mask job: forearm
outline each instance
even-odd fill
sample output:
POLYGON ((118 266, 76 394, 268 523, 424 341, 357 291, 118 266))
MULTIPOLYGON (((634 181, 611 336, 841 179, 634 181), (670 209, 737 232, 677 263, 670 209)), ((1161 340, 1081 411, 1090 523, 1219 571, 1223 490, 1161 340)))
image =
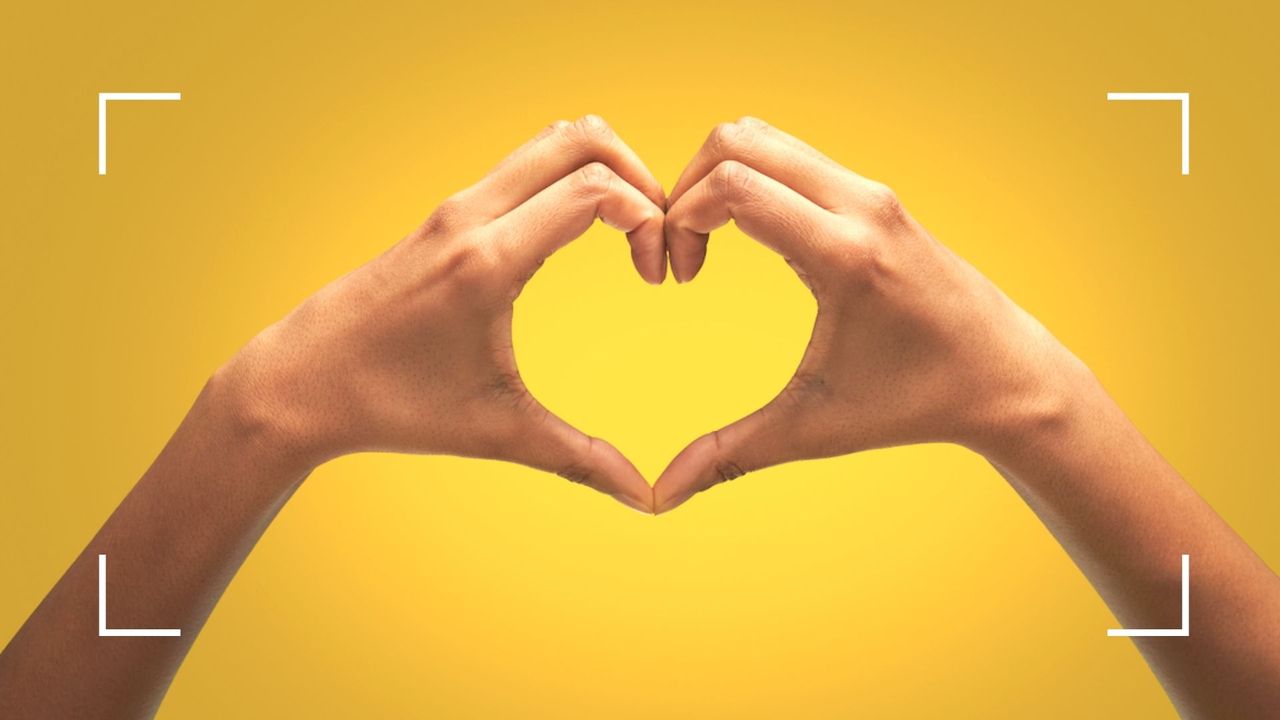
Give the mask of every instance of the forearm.
POLYGON ((0 718, 141 718, 153 714, 179 665, 223 590, 276 513, 314 465, 341 454, 368 450, 482 457, 522 463, 579 481, 646 513, 652 510, 652 490, 632 464, 611 445, 571 427, 532 397, 520 379, 511 342, 512 301, 548 256, 599 220, 627 232, 637 270, 646 281, 660 282, 666 273, 662 187, 628 147, 596 116, 551 126, 473 187, 451 197, 418 229, 383 254, 329 284, 251 342, 210 382, 169 444, 0 656, 0 718), (179 628, 181 637, 99 637, 97 621, 97 555, 108 557, 107 621, 114 628, 179 628))
POLYGON ((654 487, 655 509, 665 513, 714 484, 781 462, 922 442, 956 441, 986 456, 1007 478, 1056 536, 1127 628, 1178 628, 1181 624, 1181 554, 1190 555, 1191 636, 1139 639, 1137 643, 1178 707, 1189 716, 1234 718, 1273 716, 1280 710, 1280 580, 1137 432, 1080 361, 972 266, 937 241, 907 213, 891 189, 842 169, 812 147, 758 120, 746 118, 715 129, 670 193, 665 226, 674 275, 686 281, 702 266, 709 234, 730 221, 782 255, 812 291, 819 307, 812 337, 793 380, 772 402, 738 421, 695 440, 671 462, 654 487))
POLYGON ((1261 717, 1280 709, 1280 579, 1147 442, 1091 375, 1074 367, 1068 369, 1067 394, 1050 403, 1047 415, 985 453, 1058 539, 1126 628, 1177 628, 1181 626, 1181 554, 1190 555, 1190 636, 1135 638, 1135 642, 1185 717, 1261 717))
POLYGON ((308 466, 285 451, 270 429, 245 412, 244 399, 217 377, 208 384, 166 447, 0 656, 0 717, 87 718, 133 718, 153 715, 177 669, 225 587, 278 510, 305 477, 308 466), (98 554, 107 555, 107 625, 116 628, 178 628, 180 637, 100 637, 98 630, 98 554))

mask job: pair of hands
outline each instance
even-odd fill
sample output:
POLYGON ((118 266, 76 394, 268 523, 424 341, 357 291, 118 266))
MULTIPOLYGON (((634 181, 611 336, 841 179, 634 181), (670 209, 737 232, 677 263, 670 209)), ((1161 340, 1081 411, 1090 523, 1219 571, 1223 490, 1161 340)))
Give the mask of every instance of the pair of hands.
POLYGON ((574 122, 556 122, 508 157, 479 183, 445 200, 420 228, 379 257, 327 286, 247 345, 214 379, 230 393, 240 420, 264 432, 307 468, 346 453, 371 450, 472 456, 522 463, 590 486, 644 512, 665 512, 712 485, 770 465, 908 443, 952 441, 986 454, 1055 419, 1065 396, 1058 379, 1080 365, 1034 320, 968 264, 930 236, 903 208, 889 188, 851 172, 799 140, 752 117, 715 128, 669 194, 602 119, 590 115, 574 122), (782 255, 817 299, 818 311, 812 337, 795 376, 775 399, 749 416, 694 440, 670 463, 653 488, 614 446, 572 428, 529 394, 515 365, 511 330, 513 302, 546 257, 587 230, 597 218, 626 233, 636 269, 648 283, 662 283, 668 267, 681 283, 695 278, 706 257, 708 234, 733 219, 745 233, 782 255))
POLYGON ((1196 607, 1195 635, 1137 638, 1138 646, 1186 717, 1274 717, 1280 697, 1280 580, 1152 447, 1076 358, 973 268, 933 239, 882 185, 863 179, 786 134, 751 118, 716 128, 668 195, 633 153, 597 118, 556 124, 510 156, 480 183, 448 199, 418 231, 362 267, 332 283, 252 341, 214 376, 156 460, 0 655, 0 717, 150 717, 212 608, 252 546, 310 469, 337 455, 365 450, 455 454, 518 461, 589 485, 645 512, 665 512, 715 483, 776 463, 908 443, 945 441, 963 444, 988 457, 1051 530, 1126 627, 1168 627, 1196 607), (652 489, 620 452, 564 423, 529 395, 515 366, 511 330, 513 301, 545 258, 588 228, 597 217, 627 233, 640 276, 656 284, 670 267, 677 280, 692 280, 705 258, 708 234, 729 221, 783 256, 818 300, 816 327, 795 376, 775 399, 746 418, 695 440, 673 460, 652 489), (103 641, 94 625, 93 600, 106 583, 97 569, 107 553, 112 556, 112 617, 131 626, 137 618, 182 630, 181 637, 103 641), (1177 555, 1196 557, 1195 585, 1179 570, 1177 555))

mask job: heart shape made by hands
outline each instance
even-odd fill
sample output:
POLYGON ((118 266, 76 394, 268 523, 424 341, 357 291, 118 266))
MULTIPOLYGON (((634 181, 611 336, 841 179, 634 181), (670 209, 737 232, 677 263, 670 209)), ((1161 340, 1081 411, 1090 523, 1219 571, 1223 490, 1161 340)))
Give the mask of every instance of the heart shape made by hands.
POLYGON ((627 233, 637 271, 649 282, 662 282, 668 263, 677 282, 692 281, 704 263, 709 234, 733 219, 740 230, 782 256, 817 299, 818 311, 811 338, 796 373, 777 397, 750 415, 695 439, 670 462, 645 498, 637 483, 640 474, 610 445, 587 437, 586 444, 595 459, 558 470, 562 475, 598 487, 638 509, 665 512, 712 486, 764 467, 801 459, 827 457, 883 446, 928 442, 956 442, 980 449, 1008 428, 1044 410, 1035 390, 1040 384, 1027 358, 1047 354, 1056 362, 1063 353, 1046 340, 1047 332, 979 273, 931 237, 905 210, 888 187, 855 174, 796 138, 755 118, 717 125, 666 196, 639 159, 600 119, 589 117, 574 123, 556 124, 539 138, 553 146, 563 135, 556 161, 590 160, 576 175, 578 192, 591 199, 593 216, 627 233))

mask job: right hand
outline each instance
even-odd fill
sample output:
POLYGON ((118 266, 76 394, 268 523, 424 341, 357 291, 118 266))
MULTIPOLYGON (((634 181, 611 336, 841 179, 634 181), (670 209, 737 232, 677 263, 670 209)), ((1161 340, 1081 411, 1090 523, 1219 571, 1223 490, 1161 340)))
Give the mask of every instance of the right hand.
POLYGON ((717 127, 683 173, 669 197, 665 228, 673 275, 682 283, 695 277, 705 258, 708 233, 732 220, 744 232, 782 255, 816 297, 818 310, 812 337, 794 377, 775 399, 751 415, 694 441, 671 462, 654 487, 656 512, 669 511, 699 491, 754 470, 789 461, 834 456, 879 447, 936 441, 957 442, 988 454, 1017 441, 1020 433, 1054 422, 1072 383, 1087 381, 1088 371, 1038 323, 976 270, 928 234, 906 211, 888 188, 849 171, 801 141, 756 119, 747 118, 717 127))

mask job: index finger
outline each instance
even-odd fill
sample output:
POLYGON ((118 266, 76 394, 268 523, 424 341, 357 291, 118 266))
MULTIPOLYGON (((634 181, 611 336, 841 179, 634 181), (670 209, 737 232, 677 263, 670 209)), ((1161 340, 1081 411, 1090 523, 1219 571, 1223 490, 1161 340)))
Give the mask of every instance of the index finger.
POLYGON ((660 184, 634 151, 624 143, 603 119, 595 115, 588 115, 573 122, 561 121, 554 123, 508 156, 477 184, 460 193, 460 200, 492 218, 505 214, 573 170, 594 161, 604 163, 628 183, 639 190, 660 209, 665 206, 665 195, 660 184))
POLYGON ((666 265, 662 211, 603 163, 593 162, 558 180, 494 223, 492 227, 498 231, 499 243, 512 257, 512 265, 521 276, 528 276, 552 253, 583 233, 597 218, 626 233, 632 248, 633 263, 643 279, 652 284, 660 284, 665 277, 666 265))
POLYGON ((669 203, 673 204, 685 193, 722 162, 730 160, 742 163, 790 187, 814 203, 826 209, 836 209, 849 193, 849 186, 862 178, 802 141, 756 118, 745 117, 734 123, 723 123, 715 128, 681 175, 669 196, 669 203))
POLYGON ((818 206, 788 186, 738 161, 727 160, 720 163, 671 205, 664 219, 665 236, 672 272, 678 282, 688 282, 698 273, 706 257, 708 234, 733 219, 742 231, 781 255, 799 271, 810 272, 821 263, 819 251, 835 230, 833 223, 836 216, 818 206))

